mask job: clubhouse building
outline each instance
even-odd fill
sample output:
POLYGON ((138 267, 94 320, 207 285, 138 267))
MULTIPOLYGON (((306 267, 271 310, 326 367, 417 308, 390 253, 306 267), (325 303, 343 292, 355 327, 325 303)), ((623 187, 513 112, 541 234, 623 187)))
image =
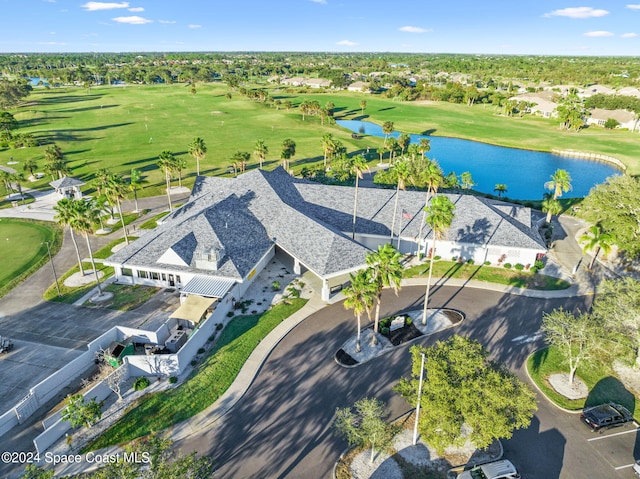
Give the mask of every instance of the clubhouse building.
MULTIPOLYGON (((254 170, 233 178, 199 176, 196 180, 189 201, 164 219, 162 224, 112 255, 105 263, 114 267, 117 282, 178 288, 184 295, 231 300, 240 298, 254 279, 277 252, 292 258, 295 273, 311 272, 319 280, 322 298, 326 301, 348 281, 349 274, 365 266, 366 253, 390 241, 392 224, 395 231, 394 244, 401 252, 413 254, 430 252, 432 231, 423 221, 424 192, 400 191, 396 207, 396 190, 359 187, 355 236, 352 237, 353 223, 354 188, 319 184, 290 176, 283 168, 272 171, 254 170)), ((508 263, 532 266, 535 260, 546 253, 545 245, 532 222, 531 209, 524 207, 469 195, 447 194, 456 207, 454 220, 445 237, 437 242, 435 254, 445 259, 473 260, 477 264, 488 262, 495 264, 508 263)))

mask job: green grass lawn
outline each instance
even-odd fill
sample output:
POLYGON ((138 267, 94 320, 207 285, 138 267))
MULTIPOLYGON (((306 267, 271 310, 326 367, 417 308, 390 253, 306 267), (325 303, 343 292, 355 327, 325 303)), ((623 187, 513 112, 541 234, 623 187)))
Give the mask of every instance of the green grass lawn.
POLYGON ((113 297, 111 300, 94 304, 89 301, 83 305, 87 306, 94 306, 125 311, 136 309, 155 295, 161 288, 139 285, 107 284, 104 289, 107 292, 113 293, 113 297))
POLYGON ((589 388, 589 394, 586 399, 576 400, 570 400, 559 394, 552 388, 547 379, 551 374, 559 372, 568 372, 568 367, 558 349, 553 346, 539 351, 530 356, 527 361, 527 368, 530 375, 536 384, 550 400, 560 406, 570 410, 577 410, 611 401, 624 405, 634 414, 636 409, 637 398, 630 392, 623 385, 615 376, 611 367, 591 362, 585 362, 578 368, 576 376, 583 380, 589 388))
MULTIPOLYGON (((83 286, 75 287, 71 287, 64 285, 64 280, 80 270, 77 264, 61 276, 57 277, 60 290, 60 297, 58 295, 55 283, 48 288, 43 295, 43 299, 50 301, 60 302, 68 304, 72 304, 97 286, 97 282, 93 281, 83 286)), ((100 279, 101 282, 113 275, 114 271, 113 267, 108 267, 100 263, 96 263, 96 269, 98 272, 102 271, 103 275, 100 279)), ((93 271, 91 263, 87 262, 83 262, 84 273, 93 275, 93 271)))
MULTIPOLYGON (((35 91, 29 98, 29 102, 15 112, 15 117, 22 123, 19 132, 30 132, 44 144, 40 147, 11 150, 15 160, 22 162, 29 158, 35 159, 42 170, 44 148, 53 141, 60 146, 70 163, 74 176, 90 183, 97 168, 107 168, 128 175, 133 167, 141 170, 148 184, 139 194, 144 197, 163 193, 164 177, 156 165, 158 153, 167 149, 186 159, 188 167, 183 173, 183 185, 191 187, 195 176, 195 163, 186 150, 194 136, 201 136, 207 143, 208 155, 201 165, 201 174, 222 175, 231 163, 230 158, 236 150, 252 152, 257 139, 263 138, 270 149, 265 167, 272 168, 279 163, 281 143, 286 138, 294 139, 298 147, 291 165, 296 173, 306 164, 322 161, 321 135, 329 132, 341 140, 350 152, 361 151, 382 146, 383 138, 366 137, 359 140, 351 139, 351 132, 326 122, 322 126, 318 117, 308 117, 303 121, 295 106, 304 99, 316 99, 322 104, 334 102, 336 117, 353 118, 361 116, 360 106, 361 94, 345 92, 295 94, 269 87, 271 96, 282 101, 291 100, 294 106, 291 110, 278 109, 249 100, 236 93, 228 100, 226 84, 198 84, 198 93, 192 96, 183 85, 130 86, 123 87, 67 88, 35 91)), ((470 139, 506 146, 548 151, 554 148, 579 150, 615 156, 628 164, 630 174, 640 173, 640 145, 637 134, 593 127, 577 133, 560 130, 554 121, 534 117, 508 118, 500 116, 493 107, 480 105, 472 107, 447 103, 425 104, 395 101, 378 96, 368 95, 364 119, 378 123, 394 121, 396 130, 470 139)), ((46 188, 51 178, 45 177, 29 186, 46 188)), ((249 168, 257 166, 252 158, 249 168)))
POLYGON ((212 404, 228 389, 249 356, 261 340, 281 322, 304 306, 306 299, 292 299, 289 304, 282 303, 261 315, 239 316, 235 318, 224 328, 220 337, 202 362, 184 383, 174 389, 148 395, 143 397, 127 411, 123 417, 85 449, 93 450, 130 441, 153 432, 158 432, 172 425, 189 418, 200 412, 212 404))
POLYGON ((44 241, 50 241, 52 255, 55 255, 62 245, 62 229, 55 225, 47 222, 20 219, 2 218, 0 222, 0 239, 2 246, 0 256, 0 298, 38 269, 48 261, 47 247, 44 241))
POLYGON ((157 225, 158 227, 158 221, 166 216, 171 212, 167 211, 158 214, 140 224, 139 228, 142 229, 154 229, 157 225))
MULTIPOLYGON (((433 278, 444 277, 462 279, 470 279, 478 281, 484 281, 522 288, 545 290, 556 290, 569 288, 570 284, 564 280, 539 273, 534 274, 530 272, 520 271, 492 266, 478 265, 439 260, 434 262, 433 278)), ((429 263, 425 263, 409 268, 404 272, 404 277, 428 277, 429 263)))

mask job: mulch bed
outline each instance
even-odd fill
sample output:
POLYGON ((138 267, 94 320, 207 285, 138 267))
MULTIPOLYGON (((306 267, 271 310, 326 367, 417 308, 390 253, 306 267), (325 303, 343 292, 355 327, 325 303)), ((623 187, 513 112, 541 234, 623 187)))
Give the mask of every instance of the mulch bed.
POLYGON ((391 332, 386 336, 391 342, 395 346, 400 345, 408 341, 410 341, 423 335, 412 323, 401 328, 395 330, 391 332))
POLYGON ((353 357, 346 353, 343 349, 339 349, 336 354, 335 357, 336 359, 339 363, 340 364, 344 366, 353 366, 359 364, 359 362, 353 358, 353 357))

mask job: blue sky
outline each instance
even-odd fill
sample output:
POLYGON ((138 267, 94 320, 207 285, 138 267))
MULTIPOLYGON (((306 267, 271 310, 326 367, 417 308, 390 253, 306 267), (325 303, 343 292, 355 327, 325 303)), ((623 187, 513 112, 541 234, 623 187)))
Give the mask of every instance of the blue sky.
POLYGON ((543 0, 536 1, 502 0, 487 2, 475 0, 454 0, 437 2, 426 0, 172 0, 141 0, 106 2, 75 0, 0 0, 0 52, 86 52, 163 51, 305 51, 359 52, 366 51, 572 55, 625 55, 640 56, 640 0, 623 1, 543 0))

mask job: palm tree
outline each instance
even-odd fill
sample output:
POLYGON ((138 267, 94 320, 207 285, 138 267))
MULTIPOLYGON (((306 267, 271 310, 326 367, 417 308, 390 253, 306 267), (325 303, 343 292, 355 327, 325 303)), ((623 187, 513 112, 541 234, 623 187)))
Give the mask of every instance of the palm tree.
POLYGON ((423 237, 423 228, 426 223, 427 210, 426 209, 432 196, 436 195, 439 188, 444 183, 444 174, 438 163, 434 160, 428 160, 423 169, 418 173, 419 177, 417 179, 418 182, 426 186, 426 191, 425 206, 423 209, 423 217, 420 226, 418 238, 419 243, 418 248, 420 250, 423 237))
MULTIPOLYGON (((122 211, 121 202, 126 196, 127 185, 123 177, 118 174, 110 174, 104 187, 104 194, 111 205, 115 206, 119 214, 126 244, 129 244, 128 237, 122 211)), ((94 204, 92 209, 96 209, 96 205, 94 204)))
POLYGON ((360 102, 361 114, 364 115, 364 112, 367 106, 367 101, 365 100, 361 100, 360 102))
POLYGON ((322 138, 322 145, 324 153, 324 167, 326 171, 327 165, 327 159, 332 152, 334 148, 335 143, 333 135, 330 133, 325 133, 322 138))
POLYGON ((466 171, 461 174, 460 178, 462 186, 463 189, 467 190, 472 188, 476 184, 473 179, 472 174, 468 171, 466 171))
POLYGON ((97 271, 89 239, 89 234, 93 232, 94 225, 97 221, 100 214, 93 201, 86 201, 82 199, 77 200, 72 200, 74 204, 73 209, 73 214, 71 223, 74 229, 79 232, 84 236, 88 250, 91 263, 100 296, 102 294, 102 290, 100 280, 97 271))
POLYGON ((562 196, 562 193, 570 191, 572 187, 571 183, 572 179, 569 173, 565 170, 561 169, 557 169, 551 177, 551 180, 545 183, 544 185, 546 189, 552 190, 554 194, 553 198, 556 199, 562 196))
POLYGON ((21 199, 22 204, 24 204, 24 197, 22 187, 22 185, 25 181, 24 175, 21 173, 14 173, 10 174, 9 179, 13 184, 15 184, 21 199))
POLYGON ((250 157, 251 156, 249 152, 236 151, 231 159, 234 165, 234 167, 242 173, 244 173, 246 168, 247 163, 250 157))
POLYGON ((382 127, 382 131, 385 135, 384 146, 386 147, 387 140, 390 133, 391 134, 394 130, 394 122, 389 121, 385 121, 387 122, 384 122, 382 127))
POLYGON ((591 270, 601 250, 602 250, 606 256, 610 251, 615 240, 613 235, 602 230, 601 225, 597 224, 591 226, 588 231, 579 238, 579 242, 585 242, 586 244, 582 247, 585 254, 587 251, 596 250, 587 269, 591 270))
POLYGON ((544 193, 541 207, 542 211, 547 213, 546 220, 546 224, 551 222, 552 215, 556 215, 562 213, 562 206, 560 202, 556 199, 549 193, 544 193))
POLYGON ((499 198, 508 191, 508 188, 506 184, 496 184, 494 187, 494 192, 497 192, 499 198))
POLYGON ((71 237, 76 253, 80 272, 83 277, 85 274, 82 263, 77 242, 74 233, 74 217, 75 213, 74 210, 77 200, 66 198, 61 198, 54 207, 56 214, 54 219, 64 227, 69 228, 71 237))
POLYGON ((131 171, 129 183, 129 189, 133 192, 134 196, 135 206, 135 213, 139 212, 138 202, 137 195, 137 190, 142 188, 142 186, 149 182, 145 179, 144 179, 140 171, 136 169, 132 169, 131 171))
MULTIPOLYGON (((391 229, 391 242, 393 245, 393 241, 395 232, 395 223, 399 200, 399 190, 406 190, 406 182, 410 176, 410 168, 407 159, 403 158, 402 160, 395 163, 390 169, 397 177, 397 183, 391 229)), ((400 235, 399 231, 398 238, 400 235)))
POLYGON ((169 204, 169 211, 172 212, 173 211, 172 207, 170 189, 171 174, 173 170, 175 161, 172 152, 168 150, 163 150, 158 157, 157 166, 162 169, 165 174, 166 190, 167 195, 169 204))
POLYGON ((352 309, 357 320, 357 329, 356 352, 361 352, 361 317, 364 312, 370 313, 374 299, 377 293, 376 288, 376 284, 372 282, 367 270, 362 269, 350 274, 350 285, 342 291, 345 297, 344 304, 345 309, 352 309))
POLYGON ((255 146, 254 151, 254 155, 258 160, 260 169, 263 169, 263 164, 265 160, 268 153, 268 147, 263 139, 258 139, 255 146))
POLYGON ((44 155, 45 157, 45 163, 44 170, 54 178, 57 173, 59 179, 60 178, 71 173, 71 171, 66 161, 63 156, 61 149, 55 145, 51 145, 45 149, 44 155))
POLYGON ((187 162, 185 158, 183 157, 174 157, 173 168, 174 171, 177 172, 178 176, 179 186, 181 189, 182 185, 182 172, 187 166, 187 162))
POLYGON ((24 164, 23 167, 23 171, 29 171, 30 175, 35 178, 35 174, 34 172, 38 167, 36 161, 32 159, 27 159, 24 164))
POLYGON ((352 174, 355 176, 355 185, 354 206, 353 217, 352 238, 355 239, 356 225, 357 211, 358 193, 359 179, 362 179, 364 171, 369 171, 369 167, 366 161, 362 155, 357 155, 351 159, 350 172, 352 174))
POLYGON ((188 151, 191 156, 196 160, 197 164, 197 175, 200 176, 200 161, 204 159, 207 152, 207 148, 204 140, 199 137, 195 137, 188 147, 188 151))
POLYGON ((419 150, 423 157, 427 154, 426 153, 430 151, 430 140, 426 138, 420 138, 419 146, 419 150))
POLYGON ((396 296, 400 288, 401 281, 403 276, 403 267, 401 263, 402 254, 395 249, 390 243, 379 246, 377 251, 373 251, 367 254, 366 258, 366 262, 369 267, 369 277, 372 283, 376 285, 376 307, 374 325, 374 333, 372 337, 372 344, 376 345, 378 341, 377 336, 379 323, 381 299, 382 291, 384 287, 392 287, 396 296))
POLYGON ((285 170, 289 171, 289 160, 295 155, 296 151, 296 144, 293 140, 286 138, 288 139, 283 140, 282 144, 281 157, 285 170))
POLYGON ((442 238, 444 234, 451 226, 455 213, 455 206, 447 196, 435 196, 431 198, 429 206, 425 208, 427 211, 426 223, 432 228, 432 245, 430 255, 430 263, 428 279, 426 288, 423 312, 422 324, 426 326, 427 318, 427 309, 428 305, 435 253, 436 249, 436 241, 442 238))
POLYGON ((411 139, 410 135, 406 133, 401 133, 397 139, 398 145, 401 150, 401 154, 405 155, 404 154, 406 149, 410 143, 411 139))

